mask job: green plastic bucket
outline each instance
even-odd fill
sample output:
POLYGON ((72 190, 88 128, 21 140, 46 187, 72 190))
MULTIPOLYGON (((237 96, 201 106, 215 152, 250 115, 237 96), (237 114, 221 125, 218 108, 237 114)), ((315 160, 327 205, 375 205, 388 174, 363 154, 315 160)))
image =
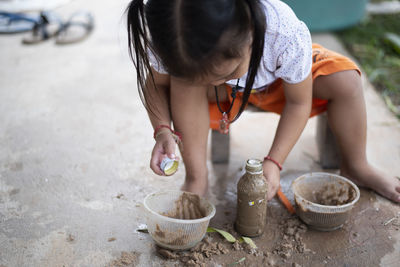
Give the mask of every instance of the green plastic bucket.
POLYGON ((305 22, 306 24, 312 32, 338 30, 352 26, 358 23, 364 16, 368 0, 281 0, 288 4, 294 11, 299 19, 305 22))

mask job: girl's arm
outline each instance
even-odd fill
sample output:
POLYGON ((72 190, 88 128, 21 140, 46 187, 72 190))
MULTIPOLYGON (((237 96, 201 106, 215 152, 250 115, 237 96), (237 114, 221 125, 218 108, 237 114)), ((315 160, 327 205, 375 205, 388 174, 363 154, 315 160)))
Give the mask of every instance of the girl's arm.
MULTIPOLYGON (((297 141, 301 134, 308 120, 311 111, 312 101, 312 80, 311 74, 303 81, 296 84, 291 84, 284 82, 284 87, 286 102, 283 112, 282 112, 272 146, 268 155, 273 159, 282 164, 297 141)), ((269 199, 273 198, 279 188, 279 181, 280 179, 278 166, 270 160, 265 160, 263 164, 264 173, 269 183, 268 198, 269 199)))
MULTIPOLYGON (((146 81, 146 89, 144 93, 145 94, 146 104, 151 111, 147 112, 154 130, 159 125, 171 125, 170 104, 170 75, 157 73, 152 67, 152 72, 154 80, 154 84, 149 74, 146 81)), ((176 145, 170 131, 166 128, 161 128, 156 138, 156 143, 153 149, 150 164, 151 169, 158 175, 164 175, 159 166, 163 158, 167 155, 171 158, 175 158, 175 149, 176 145)))
POLYGON ((154 80, 154 84, 149 74, 146 81, 146 88, 145 95, 147 103, 152 112, 148 112, 149 117, 153 127, 154 128, 161 124, 170 125, 171 120, 169 104, 170 75, 166 74, 161 74, 156 71, 152 67, 152 73, 154 80))

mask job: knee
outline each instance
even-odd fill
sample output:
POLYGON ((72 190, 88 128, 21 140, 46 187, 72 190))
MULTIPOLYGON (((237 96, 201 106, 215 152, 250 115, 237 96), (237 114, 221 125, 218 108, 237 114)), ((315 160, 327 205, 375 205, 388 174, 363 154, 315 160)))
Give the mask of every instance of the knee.
POLYGON ((343 71, 325 76, 319 76, 314 83, 314 92, 316 97, 330 100, 339 99, 351 99, 363 96, 363 90, 361 78, 359 74, 356 70, 349 70, 343 71))
POLYGON ((348 70, 350 71, 345 71, 338 73, 338 78, 337 87, 336 85, 334 91, 338 97, 351 99, 361 97, 363 97, 363 88, 361 78, 359 74, 356 70, 348 70))

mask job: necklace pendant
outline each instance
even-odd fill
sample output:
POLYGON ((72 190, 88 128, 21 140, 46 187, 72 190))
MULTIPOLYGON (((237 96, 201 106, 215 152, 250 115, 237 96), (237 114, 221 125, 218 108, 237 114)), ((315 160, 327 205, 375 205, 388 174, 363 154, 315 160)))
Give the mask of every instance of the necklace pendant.
POLYGON ((228 134, 229 132, 229 123, 230 125, 229 121, 228 116, 226 112, 225 111, 222 115, 222 119, 220 121, 220 125, 219 125, 220 127, 219 132, 223 133, 224 134, 228 134))

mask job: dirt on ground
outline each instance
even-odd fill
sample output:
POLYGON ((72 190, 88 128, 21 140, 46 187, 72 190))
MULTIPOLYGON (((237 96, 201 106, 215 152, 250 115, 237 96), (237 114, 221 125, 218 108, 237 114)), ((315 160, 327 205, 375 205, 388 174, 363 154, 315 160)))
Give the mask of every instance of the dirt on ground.
POLYGON ((189 250, 185 251, 174 251, 158 247, 157 248, 157 252, 162 258, 176 260, 182 263, 186 266, 193 267, 201 266, 202 267, 208 266, 207 264, 213 255, 218 255, 225 254, 229 253, 229 249, 221 242, 215 242, 211 237, 206 237, 198 244, 193 248, 189 250))
MULTIPOLYGON (((306 248, 302 240, 302 234, 307 231, 307 227, 294 216, 282 221, 277 229, 281 234, 279 238, 280 240, 274 248, 269 250, 265 250, 259 247, 253 248, 248 244, 244 242, 239 242, 239 236, 235 231, 232 226, 227 224, 227 231, 238 237, 236 241, 231 243, 217 235, 209 233, 203 240, 192 249, 185 251, 174 251, 163 248, 156 247, 157 254, 164 259, 178 262, 184 266, 197 267, 213 266, 218 256, 218 263, 224 266, 234 265, 253 266, 276 266, 279 262, 288 260, 293 253, 309 253, 312 251, 306 248)), ((293 262, 293 266, 298 266, 297 263, 293 262)))
POLYGON ((139 259, 140 253, 139 253, 135 251, 129 252, 123 251, 118 259, 113 260, 107 267, 132 267, 137 266, 138 262, 139 264, 139 259))

